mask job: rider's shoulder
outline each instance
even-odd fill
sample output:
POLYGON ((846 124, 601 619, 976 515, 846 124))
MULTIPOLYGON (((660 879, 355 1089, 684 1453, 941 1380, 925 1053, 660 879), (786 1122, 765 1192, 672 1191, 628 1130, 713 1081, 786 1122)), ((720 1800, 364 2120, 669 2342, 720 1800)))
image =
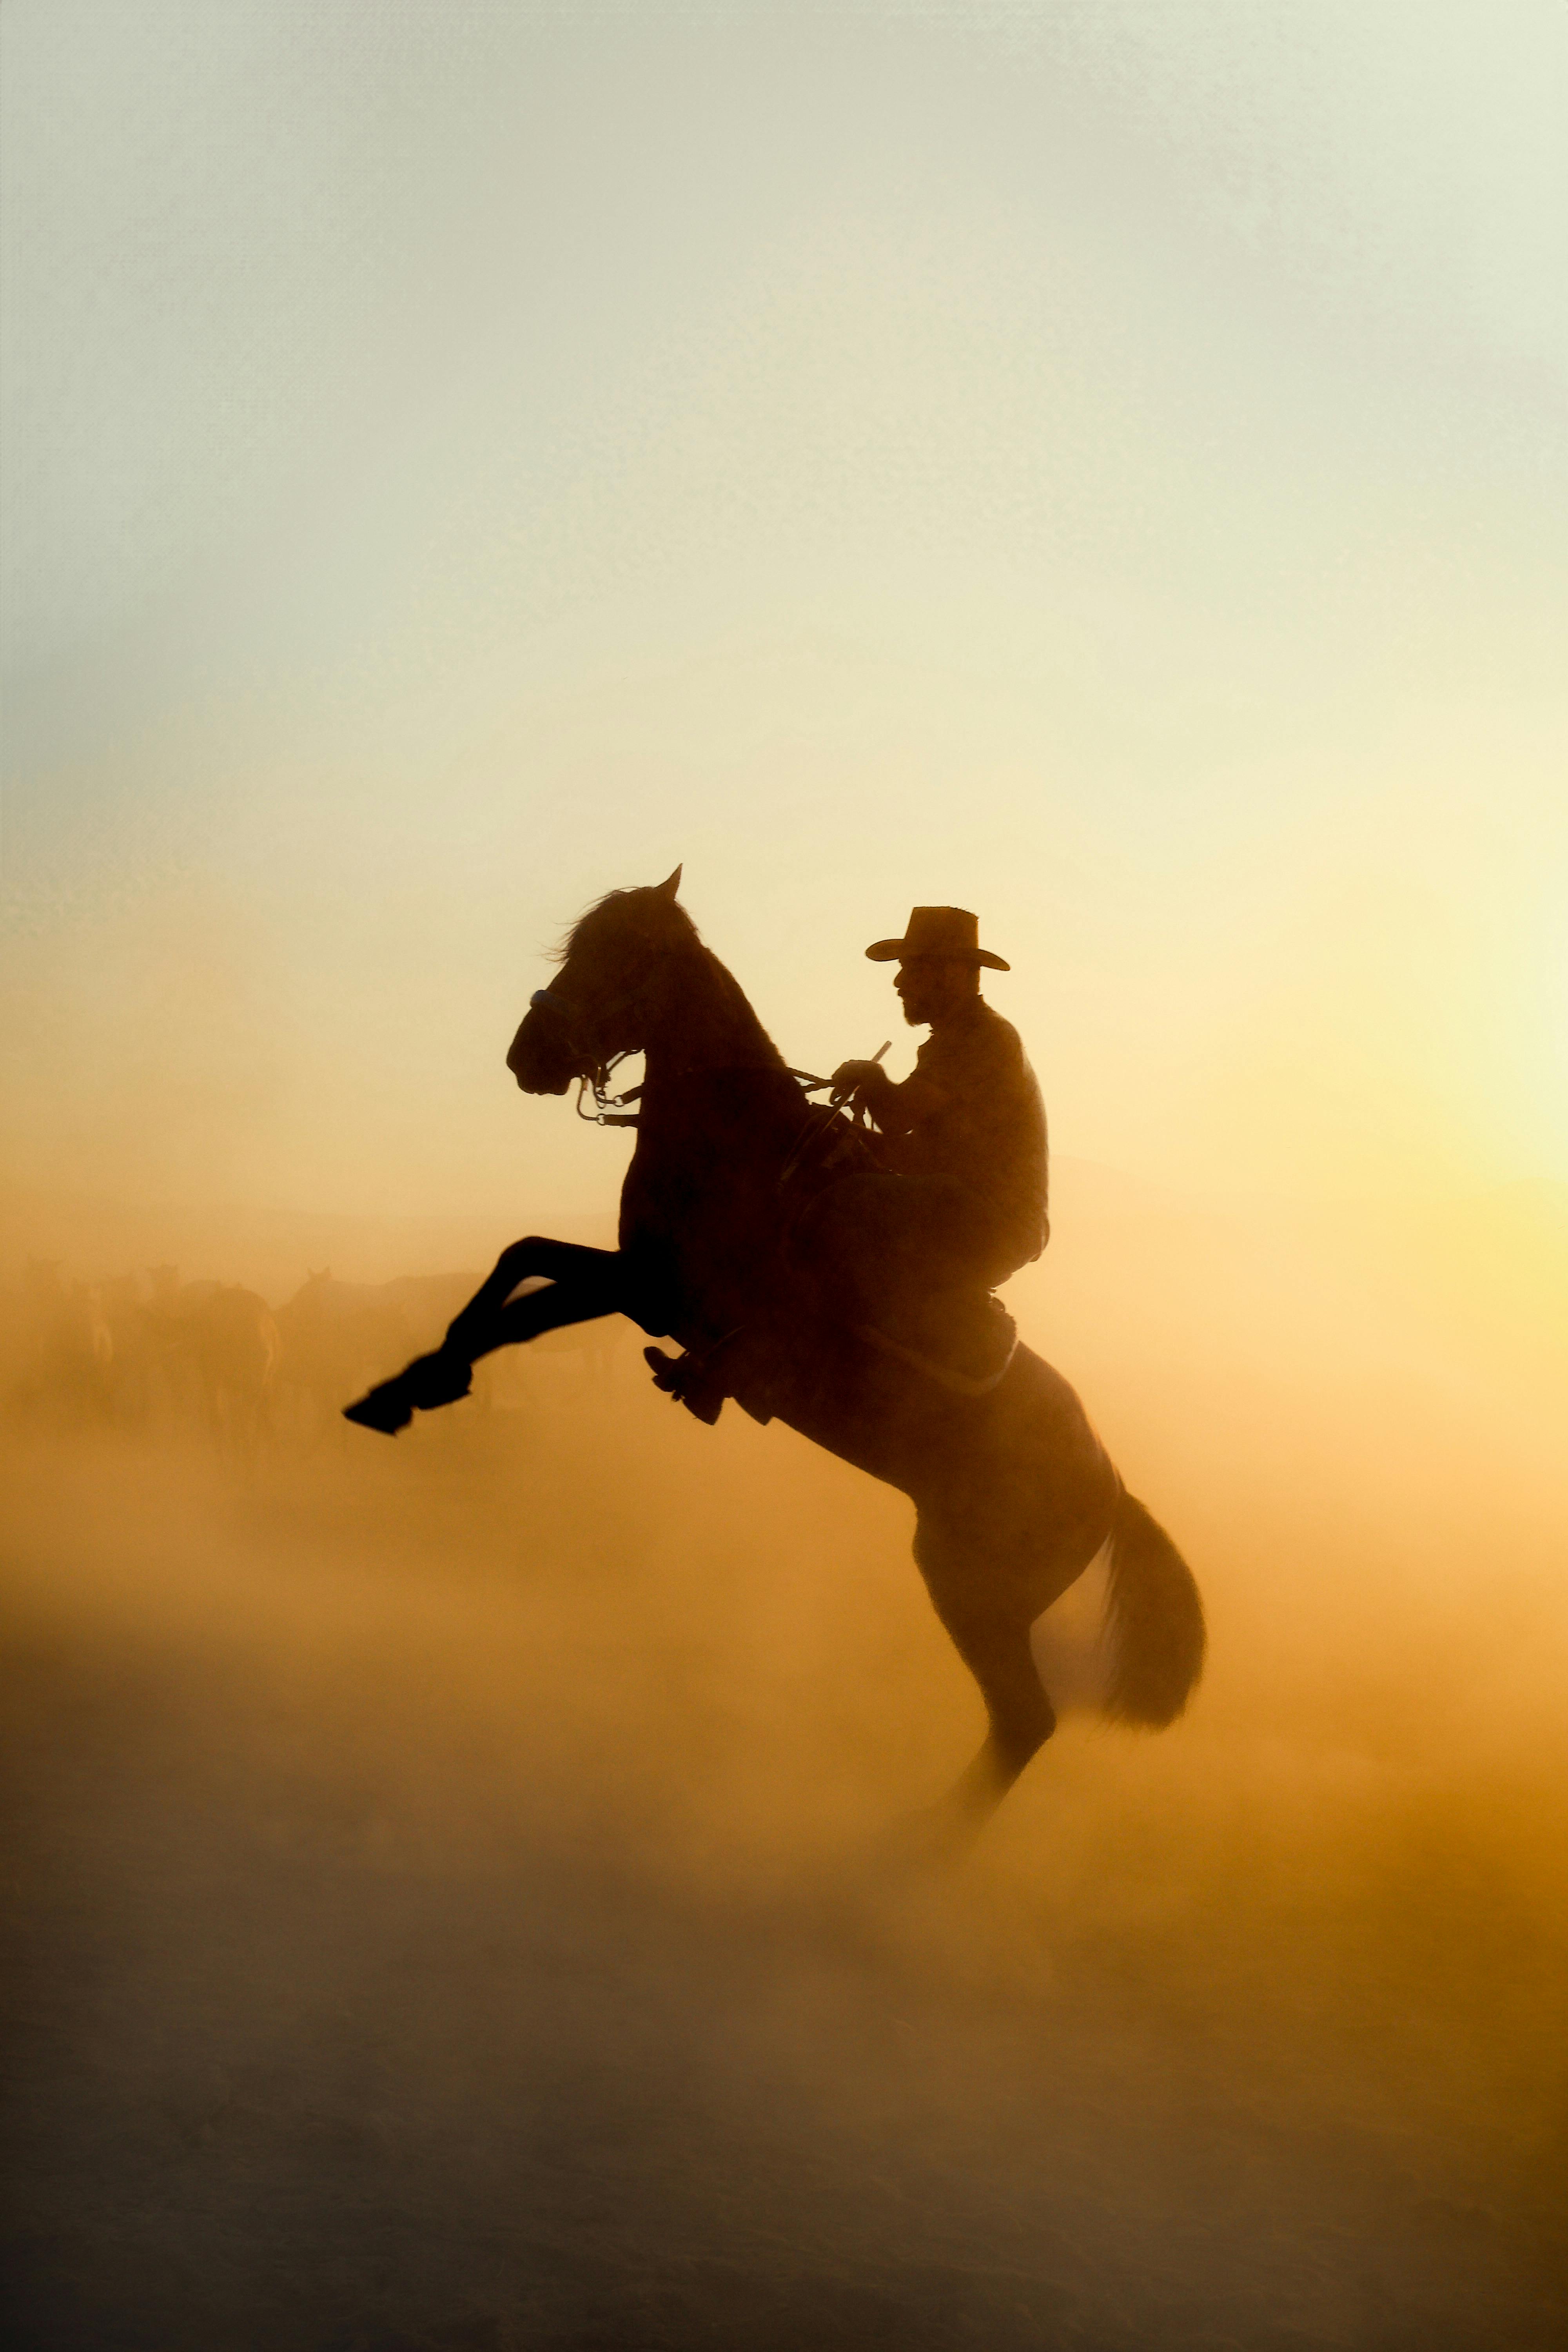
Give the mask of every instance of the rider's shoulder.
POLYGON ((1022 1052, 1022 1041, 1015 1025, 983 999, 977 999, 974 1010, 979 1018, 979 1025, 987 1036, 1000 1045, 1005 1045, 1022 1052))
POLYGON ((933 1031, 916 1054, 919 1066, 984 1062, 1002 1065, 1024 1060, 1023 1044, 1015 1026, 982 999, 977 998, 957 1017, 933 1031))

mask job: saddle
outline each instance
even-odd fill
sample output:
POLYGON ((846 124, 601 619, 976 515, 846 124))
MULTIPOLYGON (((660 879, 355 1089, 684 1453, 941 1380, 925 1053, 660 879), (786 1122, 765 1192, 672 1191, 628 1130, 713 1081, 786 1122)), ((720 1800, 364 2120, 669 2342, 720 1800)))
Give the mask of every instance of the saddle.
POLYGON ((887 1318, 889 1327, 833 1321, 809 1310, 786 1320, 777 1312, 763 1314, 703 1349, 689 1349, 676 1357, 653 1345, 643 1350, 656 1384, 709 1426, 716 1423, 728 1398, 764 1426, 774 1417, 776 1389, 795 1370, 849 1338, 910 1367, 918 1375, 954 1396, 984 1398, 1002 1381, 1017 1347, 1016 1323, 995 1297, 942 1291, 931 1295, 917 1317, 887 1318))
POLYGON ((779 1177, 781 1274, 774 1295, 751 1318, 706 1346, 673 1357, 656 1346, 643 1350, 657 1385, 710 1426, 717 1421, 728 1397, 764 1425, 773 1417, 773 1392, 789 1375, 849 1338, 899 1361, 950 1393, 972 1398, 987 1395, 1003 1379, 1017 1345, 1016 1324, 996 1298, 980 1290, 932 1289, 913 1304, 890 1299, 874 1322, 835 1318, 791 1268, 792 1244, 802 1220, 814 1202, 839 1180, 881 1166, 877 1136, 843 1111, 825 1106, 809 1106, 800 1135, 779 1177))

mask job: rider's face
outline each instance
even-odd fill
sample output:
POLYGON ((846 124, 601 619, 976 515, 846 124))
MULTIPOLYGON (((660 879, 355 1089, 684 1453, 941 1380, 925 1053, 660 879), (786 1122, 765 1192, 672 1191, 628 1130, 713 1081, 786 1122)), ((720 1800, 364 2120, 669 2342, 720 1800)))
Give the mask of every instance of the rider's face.
POLYGON ((956 1009, 973 991, 973 972, 967 963, 946 958, 914 957, 900 962, 894 983, 903 1006, 905 1020, 910 1025, 926 1025, 956 1009))

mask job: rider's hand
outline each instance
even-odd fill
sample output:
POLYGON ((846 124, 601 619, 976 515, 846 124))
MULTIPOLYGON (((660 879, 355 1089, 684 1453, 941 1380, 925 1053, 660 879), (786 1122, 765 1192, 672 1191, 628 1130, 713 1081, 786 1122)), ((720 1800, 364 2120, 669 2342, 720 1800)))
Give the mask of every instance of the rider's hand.
POLYGON ((846 1097, 861 1089, 877 1075, 880 1075, 879 1064, 869 1060, 850 1060, 842 1063, 834 1073, 830 1081, 831 1090, 837 1096, 846 1097))

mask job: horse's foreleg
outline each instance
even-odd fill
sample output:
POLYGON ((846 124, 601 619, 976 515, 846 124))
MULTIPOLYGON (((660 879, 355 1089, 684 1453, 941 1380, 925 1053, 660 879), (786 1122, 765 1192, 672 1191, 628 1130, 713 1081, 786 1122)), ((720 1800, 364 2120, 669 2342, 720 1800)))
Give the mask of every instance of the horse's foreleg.
MULTIPOLYGON (((503 1249, 493 1270, 448 1327, 445 1345, 459 1348, 489 1328, 492 1318, 505 1306, 521 1281, 539 1278, 588 1295, 610 1295, 612 1304, 587 1311, 601 1313, 616 1311, 623 1268, 619 1252, 560 1242, 542 1236, 528 1236, 503 1249)), ((489 1345, 507 1344, 500 1339, 474 1350, 488 1353, 489 1345)), ((581 1316, 566 1315, 562 1321, 584 1319, 581 1316)))
POLYGON ((470 1391, 473 1363, 499 1348, 527 1341, 546 1330, 617 1312, 623 1304, 619 1254, 529 1236, 503 1252, 490 1276, 449 1325, 441 1348, 416 1361, 344 1410, 346 1419, 392 1435, 406 1425, 415 1410, 432 1410, 461 1399, 470 1391), (538 1276, 546 1277, 539 1288, 512 1298, 519 1283, 538 1276))
MULTIPOLYGON (((458 1343, 473 1360, 500 1348, 526 1342, 553 1329, 603 1318, 618 1310, 620 1304, 613 1281, 595 1276, 583 1280, 574 1277, 549 1283, 496 1308, 484 1321, 467 1327, 458 1336, 458 1343)), ((447 1346, 452 1346, 456 1324, 448 1333, 447 1346)))

